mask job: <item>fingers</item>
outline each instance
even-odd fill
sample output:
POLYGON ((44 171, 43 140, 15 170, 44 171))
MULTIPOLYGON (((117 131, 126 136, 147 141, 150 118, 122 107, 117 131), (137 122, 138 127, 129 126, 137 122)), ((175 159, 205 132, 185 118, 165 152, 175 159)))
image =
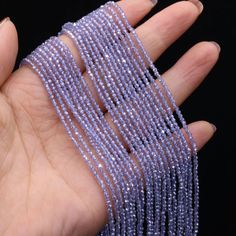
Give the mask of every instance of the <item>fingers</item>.
MULTIPOLYGON (((189 1, 183 1, 172 5, 163 10, 154 16, 146 22, 137 28, 136 31, 146 50, 151 57, 153 61, 157 59, 167 48, 171 44, 192 25, 199 15, 202 9, 197 6, 189 1)), ((92 93, 101 108, 105 111, 105 109, 97 94, 95 89, 88 77, 88 75, 85 71, 84 77, 89 86, 92 93)))
POLYGON ((216 43, 212 42, 201 42, 196 45, 189 50, 173 67, 166 72, 163 76, 170 90, 176 101, 177 105, 179 105, 197 88, 206 76, 210 71, 217 61, 220 51, 219 47, 216 43))
POLYGON ((200 6, 193 3, 189 1, 181 1, 170 6, 158 13, 136 29, 137 34, 142 42, 148 54, 151 58, 154 61, 179 37, 193 24, 200 14, 203 8, 200 6))
MULTIPOLYGON (((180 105, 201 83, 210 71, 217 61, 219 56, 220 50, 219 45, 214 42, 202 42, 197 44, 189 50, 186 54, 182 56, 179 60, 173 67, 163 74, 163 77, 166 82, 168 87, 173 95, 177 105, 180 105)), ((99 96, 91 81, 89 79, 87 73, 84 73, 84 77, 94 97, 104 112, 106 111, 105 107, 104 107, 102 102, 99 98, 99 96)))
MULTIPOLYGON (((199 15, 203 9, 201 4, 197 1, 182 1, 177 3, 170 6, 158 13, 146 22, 137 28, 136 31, 146 50, 154 62, 168 47, 172 43, 180 36, 192 25, 199 15)), ((151 10, 154 5, 152 0, 128 0, 126 1, 119 1, 118 3, 125 13, 127 17, 129 22, 134 26, 136 24, 151 10)), ((79 55, 78 51, 72 41, 66 36, 62 35, 60 38, 67 44, 83 73, 85 69, 83 62, 79 55)))
POLYGON ((188 125, 189 130, 191 133, 196 144, 197 145, 198 151, 210 140, 216 131, 216 127, 212 124, 208 122, 204 121, 199 121, 192 123, 188 125))
POLYGON ((0 86, 4 83, 11 73, 14 67, 17 54, 18 50, 18 39, 16 30, 14 25, 10 20, 9 18, 5 18, 0 24, 0 86))
MULTIPOLYGON (((117 3, 122 9, 125 13, 127 17, 128 20, 132 26, 134 26, 146 15, 147 15, 157 2, 154 0, 121 0, 123 1, 118 1, 117 3)), ((76 61, 82 72, 84 72, 85 68, 84 64, 74 44, 67 36, 63 35, 59 37, 67 44, 67 45, 70 49, 76 61)))

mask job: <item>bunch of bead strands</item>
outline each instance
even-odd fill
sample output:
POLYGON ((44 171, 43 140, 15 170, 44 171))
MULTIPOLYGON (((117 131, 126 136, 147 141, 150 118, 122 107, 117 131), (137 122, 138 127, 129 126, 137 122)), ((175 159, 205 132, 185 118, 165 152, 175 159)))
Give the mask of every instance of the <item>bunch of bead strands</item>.
MULTIPOLYGON (((84 61, 88 60, 87 61, 87 70, 91 78, 93 78, 93 74, 98 75, 95 84, 96 85, 100 83, 102 88, 112 88, 114 89, 109 93, 113 96, 117 86, 115 83, 113 88, 111 82, 113 82, 109 73, 115 67, 117 60, 119 63, 119 59, 114 61, 112 60, 117 54, 117 53, 109 55, 107 48, 116 46, 120 42, 121 47, 126 45, 125 39, 131 41, 131 48, 135 49, 136 44, 132 40, 127 33, 133 32, 132 28, 128 30, 124 26, 115 13, 114 9, 117 10, 117 5, 113 3, 108 3, 106 6, 101 8, 99 13, 97 11, 82 19, 76 24, 66 24, 64 27, 62 32, 70 36, 76 43, 80 53, 86 52, 87 59, 83 57, 84 61), (113 42, 109 44, 105 39, 109 34, 114 38, 114 35, 118 37, 118 42, 113 42), (102 48, 104 49, 97 50, 97 55, 95 56, 93 55, 97 48, 99 44, 104 42, 106 46, 102 48), (97 56, 101 61, 93 67, 93 62, 90 58, 94 58, 97 56), (112 14, 104 15, 108 21, 104 25, 104 21, 102 21, 102 14, 107 13, 109 9, 112 14), (121 28, 119 32, 112 33, 112 28, 116 27, 117 23, 121 28), (105 84, 101 84, 101 73, 102 77, 106 79, 105 84), (116 22, 114 22, 111 16, 115 16, 116 22), (111 69, 106 66, 109 65, 109 60, 110 61, 111 69), (122 34, 126 34, 125 37, 127 38, 122 38, 122 34), (96 72, 96 65, 100 71, 96 72), (90 66, 95 69, 91 72, 90 66), (100 65, 105 66, 102 70, 100 65), (99 22, 95 28, 96 22, 99 22), (92 55, 88 58, 89 53, 92 55), (91 48, 89 52, 87 48, 91 48), (100 22, 98 21, 100 16, 100 22), (99 32, 96 35, 95 32, 99 32), (93 28, 89 30, 92 26, 93 28), (102 37, 98 37, 102 35, 102 37), (89 65, 89 61, 91 64, 89 65)), ((175 144, 174 148, 178 150, 178 158, 174 165, 178 166, 178 161, 182 163, 182 177, 178 175, 179 179, 179 200, 178 209, 180 210, 177 215, 178 219, 177 227, 170 223, 175 221, 171 217, 171 211, 169 211, 170 215, 168 216, 169 220, 169 231, 170 233, 175 228, 180 235, 184 229, 186 234, 192 234, 195 229, 197 229, 197 224, 195 224, 195 228, 193 231, 192 222, 192 195, 191 191, 192 179, 192 168, 190 160, 191 155, 190 151, 191 151, 183 135, 174 119, 170 108, 168 107, 163 95, 155 82, 155 88, 158 92, 166 109, 163 111, 171 117, 166 116, 164 117, 168 124, 171 129, 171 132, 175 135, 166 137, 172 140, 175 144), (171 139, 175 136, 177 138, 177 142, 180 142, 180 147, 176 144, 176 140, 171 139), (185 194, 185 200, 185 205, 181 205, 180 202, 183 203, 183 194, 185 194), (182 187, 182 180, 184 177, 185 183, 182 187), (190 202, 186 203, 188 199, 186 199, 188 196, 190 202), (183 190, 186 193, 182 193, 183 190), (186 162, 183 161, 186 159, 186 162)), ((170 95, 169 91, 165 91, 166 87, 155 68, 153 70, 157 78, 160 80, 161 84, 158 85, 162 87, 162 91, 166 92, 167 96, 175 109, 183 126, 186 130, 187 127, 180 112, 174 103, 173 99, 170 95)), ((109 104, 106 106, 109 112, 112 113, 114 109, 109 111, 109 108, 118 104, 120 105, 120 100, 116 98, 108 97, 107 100, 110 101, 115 100, 115 104, 109 104)), ((195 152, 195 146, 192 139, 191 135, 187 129, 186 133, 189 134, 189 138, 193 147, 195 152)), ((122 63, 127 65, 127 55, 121 58, 122 63)), ((144 75, 149 74, 149 80, 153 82, 154 78, 150 78, 150 74, 147 70, 144 75)), ((117 84, 120 85, 124 84, 127 86, 128 82, 121 81, 117 84)), ((197 180, 195 174, 194 183, 195 181, 196 191, 198 186, 197 180)), ((169 135, 168 131, 170 131, 166 125, 167 128, 161 129, 169 135)), ((123 75, 120 79, 128 78, 130 79, 128 75, 123 75)), ((119 75, 113 73, 112 76, 115 76, 117 82, 119 75)), ((121 114, 125 111, 129 111, 129 108, 123 109, 125 108, 121 106, 123 110, 121 114)), ((195 201, 195 214, 197 210, 197 201, 195 201)), ((146 56, 145 60, 150 62, 150 60, 145 53, 144 55, 146 56)), ((161 235, 164 233, 165 227, 162 227, 161 235)), ((143 81, 148 81, 146 77, 147 76, 143 76, 143 81)), ((157 96, 153 96, 150 100, 152 100, 158 97, 158 93, 157 96)), ((136 81, 142 81, 142 77, 139 77, 136 81)), ((146 105, 146 108, 141 111, 141 115, 144 110, 150 107, 146 105)), ((137 129, 132 128, 130 130, 135 132, 137 129)), ((131 145, 130 149, 132 150, 133 143, 131 141, 131 145)), ((175 193, 174 189, 168 194, 175 193)), ((132 123, 132 119, 126 124, 124 125, 132 123)), ((197 222, 197 217, 194 217, 195 223, 197 222)), ((158 106, 160 107, 160 101, 157 101, 158 106)), ((178 174, 181 175, 181 171, 177 170, 178 174)), ((133 118, 132 114, 128 114, 128 116, 133 118)), ((145 65, 143 60, 140 65, 145 65)), ((140 54, 134 56, 137 56, 140 60, 140 54)), ((165 225, 165 221, 162 221, 162 225, 165 225)), ((128 94, 122 94, 122 98, 123 97, 128 94)), ((130 48, 127 48, 127 52, 129 52, 130 48)), ((105 105, 106 97, 103 101, 105 105)), ((153 111, 158 111, 161 109, 156 109, 153 111)), ((118 123, 115 117, 114 119, 116 123, 118 123)), ((127 141, 132 140, 132 139, 127 138, 127 141)), ((153 64, 148 65, 152 68, 153 64)), ((121 117, 118 113, 118 118, 122 118, 121 117)), ((173 147, 172 152, 173 157, 176 157, 173 154, 173 147)), ((132 73, 131 78, 135 76, 132 73)), ((168 145, 168 142, 165 142, 165 145, 168 145)), ((130 84, 136 88, 134 84, 130 84)), ((148 120, 148 124, 150 124, 150 120, 148 120)), ((141 127, 145 127, 142 123, 141 127)), ((139 143, 137 148, 141 146, 139 143)), ((175 181, 175 177, 171 178, 175 181)), ((134 98, 133 93, 131 98, 134 98)), ((197 167, 195 164, 195 171, 197 167)), ((176 185, 174 182, 173 184, 175 187, 176 185)), ((120 52, 118 49, 118 55, 120 52)), ((197 190, 195 194, 198 194, 197 190)), ((149 85, 147 83, 145 86, 149 85)), ((171 206, 168 207, 171 209, 171 206)), ((136 50, 136 54, 138 51, 136 50)), ((117 96, 119 97, 119 93, 117 96)), ((194 199, 198 199, 197 197, 194 199)))
MULTIPOLYGON (((129 25, 120 8, 115 3, 111 2, 74 24, 65 25, 62 32, 67 34, 74 40, 85 63, 87 71, 97 90, 100 97, 127 144, 131 152, 138 163, 139 169, 124 147, 105 120, 103 114, 94 100, 68 49, 59 39, 53 38, 39 48, 22 63, 31 65, 43 80, 56 109, 71 138, 83 155, 104 191, 109 213, 109 223, 100 235, 163 235, 167 233, 171 235, 194 235, 197 229, 196 198, 194 213, 195 225, 193 229, 192 204, 192 169, 190 149, 171 112, 171 108, 165 98, 169 98, 170 103, 177 113, 189 137, 195 157, 195 145, 181 115, 164 83, 143 48, 134 31, 129 25), (95 156, 89 149, 85 140, 90 142, 96 152, 95 156), (148 69, 150 66, 159 82, 155 84, 155 80, 148 69), (145 185, 145 200, 144 197, 143 184, 142 179, 145 185), (114 207, 115 217, 112 211, 112 204, 114 207), (81 137, 81 132, 88 138, 81 137), (77 128, 78 123, 83 130, 77 128)), ((195 194, 198 189, 196 164, 194 170, 195 194)))

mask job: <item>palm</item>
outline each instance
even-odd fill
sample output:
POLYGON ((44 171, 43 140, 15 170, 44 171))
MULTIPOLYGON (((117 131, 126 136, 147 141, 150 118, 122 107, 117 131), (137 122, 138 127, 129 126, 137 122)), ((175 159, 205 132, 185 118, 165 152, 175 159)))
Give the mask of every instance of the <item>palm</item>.
MULTIPOLYGON (((5 212, 11 209, 9 216, 13 214, 15 219, 12 221, 12 217, 4 219, 10 221, 22 230, 22 225, 28 221, 32 227, 36 227, 33 222, 40 211, 40 219, 37 223, 40 228, 47 229, 48 223, 52 224, 55 231, 55 235, 60 235, 61 227, 65 224, 70 229, 74 229, 82 225, 85 229, 90 228, 86 224, 97 218, 95 214, 99 198, 99 190, 95 180, 80 156, 68 138, 60 121, 56 115, 40 80, 28 71, 29 77, 21 76, 21 70, 10 77, 3 89, 3 94, 5 98, 0 105, 10 108, 8 118, 11 122, 11 133, 8 134, 9 138, 8 142, 9 146, 5 155, 1 155, 3 165, 0 172, 5 174, 3 184, 0 189, 0 195, 6 197, 5 202, 1 201, 2 206, 0 211, 5 212), (6 187, 13 189, 6 193, 6 187), (15 216, 16 211, 19 215, 15 216)), ((47 235, 52 235, 48 231, 47 235)), ((104 221, 105 224, 105 219, 99 219, 104 221)), ((50 226, 47 230, 51 230, 50 226)))
MULTIPOLYGON (((3 127, 0 131, 0 226, 0 235, 93 235, 103 227, 107 219, 105 204, 102 192, 81 156, 70 140, 52 106, 45 89, 39 78, 30 69, 23 67, 10 76, 1 87, 0 102, 0 123, 3 127)), ((157 15, 139 27, 137 31, 152 59, 156 60, 163 50, 190 26, 199 14, 192 3, 181 2, 170 7, 157 15), (167 44, 155 45, 149 41, 156 40, 155 31, 150 34, 146 32, 156 23, 154 18, 158 18, 160 32, 158 37, 166 39, 167 44), (161 23, 165 21, 169 18, 170 31, 161 30, 161 23), (178 32, 175 28, 177 19, 180 23, 178 32), (175 19, 168 16, 171 14, 176 15, 180 15, 175 19), (189 18, 185 20, 187 12, 191 12, 189 18), (146 39, 143 35, 150 35, 146 39)), ((209 43, 200 43, 194 47, 174 66, 163 75, 179 105, 197 86, 213 66, 218 56, 216 48, 209 43), (185 90, 180 84, 188 81, 185 90), (176 79, 175 84, 171 79, 174 73, 176 79)), ((126 12, 130 22, 134 24, 144 16, 151 8, 151 4, 144 0, 139 0, 140 4, 136 1, 123 1, 119 3, 126 12), (135 8, 140 15, 131 14, 130 8, 135 13, 135 8)), ((211 125, 206 122, 197 122, 189 126, 200 149, 209 139, 213 133, 211 125)))

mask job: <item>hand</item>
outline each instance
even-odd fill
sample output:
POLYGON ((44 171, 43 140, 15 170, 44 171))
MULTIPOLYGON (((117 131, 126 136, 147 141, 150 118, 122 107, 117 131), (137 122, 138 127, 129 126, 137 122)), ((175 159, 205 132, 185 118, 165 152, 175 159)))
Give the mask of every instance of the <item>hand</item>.
MULTIPOLYGON (((10 20, 6 20, 0 24, 0 84, 1 88, 0 99, 0 235, 15 236, 22 235, 94 235, 101 230, 107 221, 107 214, 103 194, 93 175, 73 145, 56 114, 45 89, 39 77, 29 68, 23 67, 11 74, 14 65, 17 52, 17 34, 13 24, 10 20)), ((138 34, 153 62, 182 34, 188 29, 201 13, 202 7, 197 0, 178 2, 163 10, 136 28, 138 34)), ((178 62, 162 75, 179 106, 202 81, 209 72, 216 62, 220 51, 216 43, 209 42, 201 42, 196 45, 180 58, 178 62)), ((154 6, 151 0, 126 0, 118 3, 125 12, 131 24, 136 25, 154 6)), ((214 126, 206 121, 199 121, 188 125, 199 149, 211 138, 215 131, 214 126)), ((86 78, 86 72, 81 59, 69 38, 62 36, 62 40, 69 46, 86 78)), ((95 90, 91 87, 95 97, 97 98, 95 90)), ((108 120, 109 115, 104 114, 108 120)))

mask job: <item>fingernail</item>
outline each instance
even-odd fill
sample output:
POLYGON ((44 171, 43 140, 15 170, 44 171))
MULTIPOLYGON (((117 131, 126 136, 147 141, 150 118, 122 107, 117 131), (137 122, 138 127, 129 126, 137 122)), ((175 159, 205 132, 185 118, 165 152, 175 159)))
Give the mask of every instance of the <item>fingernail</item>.
POLYGON ((211 123, 214 133, 218 130, 217 129, 215 125, 211 123))
POLYGON ((200 13, 202 12, 204 7, 202 3, 203 2, 201 2, 198 0, 188 0, 191 2, 197 7, 200 13))
POLYGON ((214 44, 219 52, 221 51, 221 47, 220 46, 217 42, 213 41, 210 41, 210 43, 214 44))
POLYGON ((150 0, 154 6, 158 3, 158 0, 150 0))
POLYGON ((6 22, 10 20, 10 19, 11 18, 8 17, 4 18, 4 19, 0 21, 0 26, 1 26, 6 22))

